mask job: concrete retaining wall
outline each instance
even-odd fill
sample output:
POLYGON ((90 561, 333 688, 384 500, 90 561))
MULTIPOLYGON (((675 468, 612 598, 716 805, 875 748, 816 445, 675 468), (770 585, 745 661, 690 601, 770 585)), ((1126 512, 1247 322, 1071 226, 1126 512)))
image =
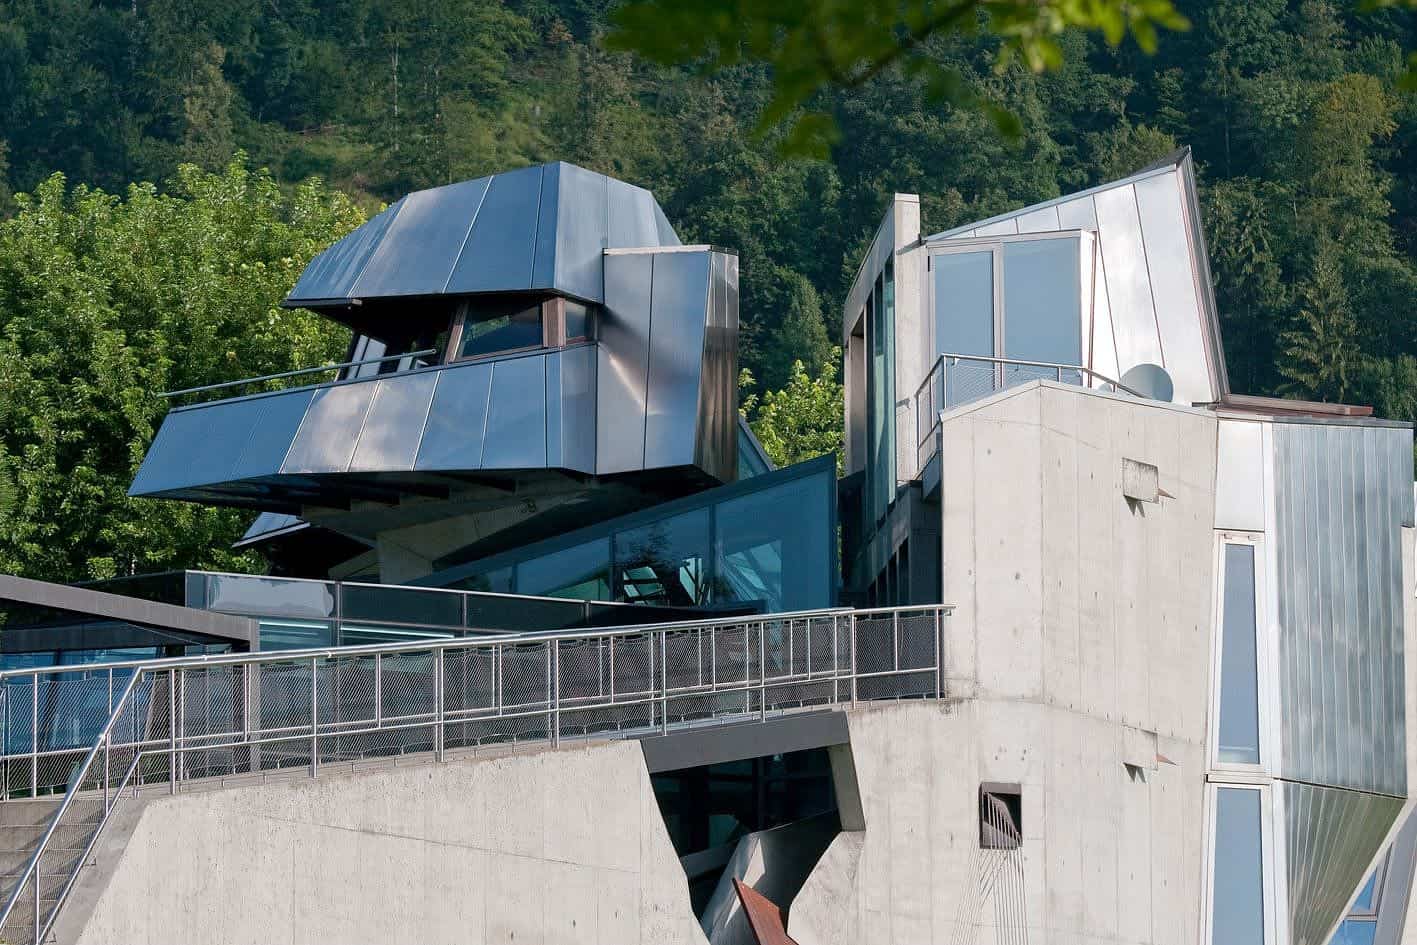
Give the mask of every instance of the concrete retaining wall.
POLYGON ((129 801, 101 848, 97 868, 87 869, 57 928, 58 941, 100 945, 213 945, 217 943, 357 945, 514 943, 518 945, 705 943, 690 906, 686 883, 655 803, 640 749, 634 742, 609 742, 585 747, 360 772, 129 801))

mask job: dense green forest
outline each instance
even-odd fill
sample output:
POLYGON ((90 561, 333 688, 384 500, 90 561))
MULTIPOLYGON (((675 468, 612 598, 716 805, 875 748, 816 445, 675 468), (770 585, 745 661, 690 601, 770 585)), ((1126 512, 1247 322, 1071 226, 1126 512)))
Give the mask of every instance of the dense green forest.
POLYGON ((1321 0, 1177 2, 1192 28, 1161 35, 1155 55, 1079 32, 1063 33, 1059 69, 994 68, 996 40, 987 34, 932 36, 924 48, 961 75, 972 97, 1017 117, 1022 132, 1008 136, 985 109, 944 104, 898 68, 854 87, 819 91, 810 106, 833 117, 838 136, 825 158, 784 158, 779 132, 755 133, 774 88, 767 66, 742 63, 706 76, 605 49, 609 0, 234 0, 197 4, 175 0, 0 0, 0 570, 65 580, 191 565, 243 566, 222 547, 242 523, 233 513, 128 501, 122 493, 164 408, 152 392, 313 363, 342 351, 340 337, 307 317, 274 308, 310 254, 404 191, 561 158, 652 188, 683 238, 734 247, 742 254, 742 363, 752 374, 748 401, 776 427, 785 457, 834 441, 821 431, 843 294, 891 192, 920 193, 927 232, 1058 195, 1134 170, 1182 143, 1194 147, 1234 389, 1374 403, 1386 417, 1417 418, 1417 101, 1397 83, 1417 39, 1417 15, 1393 8, 1366 13, 1321 0), (794 390, 802 394, 805 431, 794 429, 794 390))

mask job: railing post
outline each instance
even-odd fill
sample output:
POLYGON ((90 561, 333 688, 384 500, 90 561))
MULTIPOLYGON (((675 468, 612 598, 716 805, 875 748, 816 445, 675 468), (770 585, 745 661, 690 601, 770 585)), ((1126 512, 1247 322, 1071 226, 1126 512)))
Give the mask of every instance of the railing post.
POLYGON ((856 614, 847 614, 848 624, 848 642, 850 653, 851 702, 853 706, 858 702, 857 661, 858 641, 856 625, 857 621, 856 614))
POLYGON ((39 673, 31 675, 32 683, 32 716, 31 739, 32 750, 31 767, 31 797, 38 797, 38 762, 39 754, 38 743, 39 729, 38 720, 39 716, 38 709, 39 673))
POLYGON ((376 653, 374 657, 374 690, 375 712, 375 726, 382 728, 382 654, 376 653))
POLYGON ((33 923, 33 945, 40 945, 40 928, 41 924, 40 911, 41 894, 40 893, 42 858, 35 861, 35 868, 33 876, 33 902, 34 906, 33 923))
POLYGON ((175 669, 168 669, 169 730, 169 790, 171 794, 175 794, 177 790, 177 722, 176 693, 176 673, 175 669))
POLYGON ((668 723, 667 661, 667 630, 661 630, 659 634, 660 640, 660 687, 662 696, 661 709, 661 733, 667 733, 668 723))
POLYGON ((902 668, 901 663, 900 643, 899 634, 899 610, 897 609, 892 611, 893 651, 893 662, 892 669, 894 673, 899 674, 902 668))
POLYGON ((551 743, 554 747, 559 745, 559 729, 560 717, 559 694, 559 640, 550 640, 548 646, 550 666, 550 685, 548 689, 548 699, 551 707, 550 732, 551 743))
POLYGON ((759 653, 760 675, 760 689, 759 710, 760 720, 765 720, 766 714, 767 669, 765 640, 766 632, 766 621, 759 623, 759 653))
POLYGON ((945 695, 945 673, 946 675, 944 644, 944 613, 942 608, 936 607, 934 611, 937 677, 937 699, 943 699, 945 695))
POLYGON ((310 775, 313 778, 318 776, 318 735, 318 657, 311 657, 311 707, 312 715, 311 719, 310 768, 310 775))
POLYGON ((445 701, 444 686, 445 650, 441 647, 435 651, 434 669, 435 675, 434 686, 435 704, 435 722, 434 739, 435 759, 440 762, 444 759, 445 735, 444 731, 445 701))

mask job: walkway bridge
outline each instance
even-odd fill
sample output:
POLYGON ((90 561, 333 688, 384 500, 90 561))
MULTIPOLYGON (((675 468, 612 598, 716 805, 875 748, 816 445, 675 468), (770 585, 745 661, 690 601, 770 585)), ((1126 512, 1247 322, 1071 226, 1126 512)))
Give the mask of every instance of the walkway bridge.
POLYGON ((641 738, 690 728, 741 723, 808 708, 872 700, 947 697, 945 606, 867 610, 831 610, 540 634, 513 634, 366 646, 265 652, 0 672, 0 865, 8 890, 0 916, 0 941, 48 942, 56 917, 116 808, 141 793, 304 771, 315 778, 323 767, 417 753, 439 762, 450 752, 560 743, 572 739, 641 738))

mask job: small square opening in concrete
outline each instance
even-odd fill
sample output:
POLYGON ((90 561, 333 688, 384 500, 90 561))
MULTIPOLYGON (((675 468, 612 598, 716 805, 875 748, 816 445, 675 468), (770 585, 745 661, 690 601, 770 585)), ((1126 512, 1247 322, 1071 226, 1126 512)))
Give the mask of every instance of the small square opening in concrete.
POLYGON ((1020 784, 985 782, 980 785, 980 848, 1009 850, 1021 848, 1022 838, 1022 794, 1020 784))

